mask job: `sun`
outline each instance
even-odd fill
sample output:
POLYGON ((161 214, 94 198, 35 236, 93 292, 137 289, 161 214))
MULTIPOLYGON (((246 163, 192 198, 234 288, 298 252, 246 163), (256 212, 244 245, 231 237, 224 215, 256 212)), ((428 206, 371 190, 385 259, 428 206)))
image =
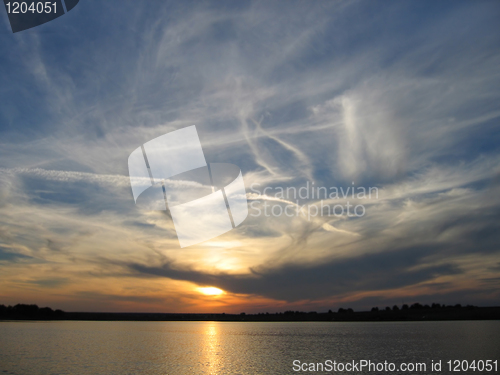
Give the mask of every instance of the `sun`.
POLYGON ((214 287, 202 287, 196 289, 203 294, 207 295, 214 296, 220 295, 224 293, 224 291, 218 288, 214 287))

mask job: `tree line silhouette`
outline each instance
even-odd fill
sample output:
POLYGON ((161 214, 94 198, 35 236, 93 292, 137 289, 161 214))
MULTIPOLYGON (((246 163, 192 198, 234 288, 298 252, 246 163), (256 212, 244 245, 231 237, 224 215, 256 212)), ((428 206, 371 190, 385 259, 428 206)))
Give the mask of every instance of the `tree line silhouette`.
POLYGON ((42 320, 47 319, 60 319, 65 315, 64 311, 58 309, 54 310, 49 307, 45 307, 41 308, 34 304, 18 304, 14 306, 10 306, 0 305, 0 319, 38 319, 42 320))
POLYGON ((500 307, 479 307, 468 305, 463 307, 461 304, 449 305, 434 303, 430 305, 415 303, 410 305, 404 304, 400 307, 395 304, 392 308, 388 306, 384 308, 374 307, 369 311, 355 311, 351 308, 340 307, 335 313, 331 309, 325 312, 308 311, 310 312, 288 310, 283 312, 248 314, 243 312, 238 314, 212 313, 207 314, 187 313, 117 313, 95 312, 66 312, 48 307, 41 308, 34 304, 18 304, 14 306, 0 305, 0 320, 73 320, 108 321, 400 321, 431 320, 481 320, 500 319, 500 307))
MULTIPOLYGON (((409 306, 404 303, 400 309, 396 304, 392 308, 388 306, 381 310, 377 307, 373 307, 370 312, 387 311, 413 310, 432 309, 439 309, 446 308, 448 309, 453 308, 457 309, 462 308, 462 304, 450 305, 442 305, 438 303, 433 303, 429 306, 428 304, 424 305, 419 303, 415 303, 409 306)), ((471 305, 466 305, 468 306, 464 307, 470 309, 475 307, 471 305)))

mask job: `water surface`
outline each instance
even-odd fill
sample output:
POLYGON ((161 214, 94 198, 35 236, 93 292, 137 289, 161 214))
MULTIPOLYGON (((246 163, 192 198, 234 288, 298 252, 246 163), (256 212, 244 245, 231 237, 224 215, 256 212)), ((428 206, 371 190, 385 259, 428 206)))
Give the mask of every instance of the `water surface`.
MULTIPOLYGON (((365 359, 374 362, 424 362, 428 364, 426 372, 412 372, 422 374, 447 373, 444 363, 449 360, 498 360, 500 349, 500 321, 396 322, 170 322, 109 322, 60 321, 56 322, 0 322, 0 373, 35 375, 33 374, 146 374, 282 374, 303 373, 294 371, 293 361, 315 363, 330 360, 340 362, 351 362, 365 359), (443 360, 442 372, 432 372, 429 367, 432 360, 443 360)), ((386 374, 391 372, 369 372, 386 374)))

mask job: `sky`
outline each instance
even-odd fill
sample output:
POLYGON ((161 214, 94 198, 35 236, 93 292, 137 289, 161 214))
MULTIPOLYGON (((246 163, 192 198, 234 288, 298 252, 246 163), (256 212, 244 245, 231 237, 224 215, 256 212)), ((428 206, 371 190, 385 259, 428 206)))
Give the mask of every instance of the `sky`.
POLYGON ((82 0, 71 12, 46 24, 13 34, 5 11, 0 11, 0 214, 0 304, 34 303, 70 311, 204 312, 220 313, 335 310, 350 307, 356 310, 415 303, 497 305, 500 298, 500 28, 500 3, 495 1, 300 1, 112 1, 82 0), (173 223, 166 211, 151 211, 134 204, 126 160, 132 151, 153 138, 195 124, 207 163, 231 163, 241 168, 250 211, 244 223, 217 238, 181 249, 173 223), (310 215, 322 207, 359 205, 357 215, 310 215), (293 196, 294 189, 323 186, 332 196, 293 196), (297 215, 273 215, 289 205, 297 215), (265 216, 265 204, 275 210, 265 216))

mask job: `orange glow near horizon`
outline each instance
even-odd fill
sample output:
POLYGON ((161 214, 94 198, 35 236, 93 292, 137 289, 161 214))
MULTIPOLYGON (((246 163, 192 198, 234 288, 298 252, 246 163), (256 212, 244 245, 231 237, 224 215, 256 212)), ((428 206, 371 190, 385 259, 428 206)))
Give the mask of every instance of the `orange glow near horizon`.
POLYGON ((201 293, 205 295, 212 296, 216 296, 220 295, 224 293, 224 291, 218 288, 214 287, 204 287, 200 288, 197 288, 197 290, 201 293))

